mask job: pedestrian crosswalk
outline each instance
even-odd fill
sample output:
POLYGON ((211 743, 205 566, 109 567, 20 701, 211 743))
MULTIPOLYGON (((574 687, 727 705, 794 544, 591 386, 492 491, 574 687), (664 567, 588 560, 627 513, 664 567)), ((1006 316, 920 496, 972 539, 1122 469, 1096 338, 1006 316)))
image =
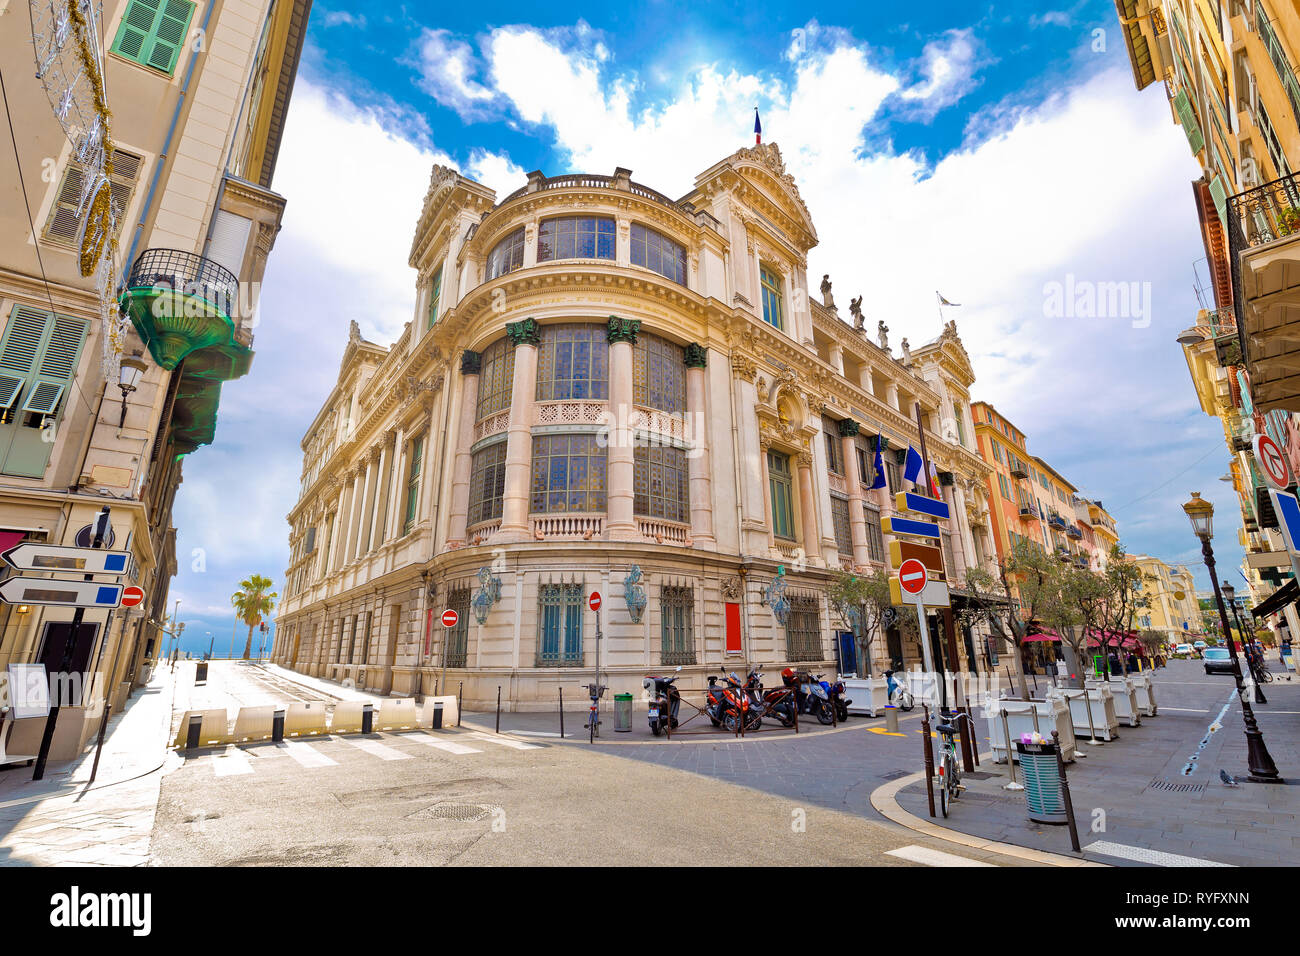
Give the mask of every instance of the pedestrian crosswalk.
POLYGON ((995 864, 916 845, 910 845, 887 851, 887 855, 925 866, 950 867, 958 866, 963 867, 982 867, 997 866, 995 864))
POLYGON ((206 754, 193 762, 218 778, 243 777, 278 766, 311 769, 332 767, 357 760, 404 761, 424 756, 438 760, 484 754, 485 750, 526 751, 544 749, 546 745, 526 742, 510 736, 479 732, 445 733, 415 731, 364 735, 332 735, 320 737, 287 739, 281 742, 240 745, 231 744, 206 754))

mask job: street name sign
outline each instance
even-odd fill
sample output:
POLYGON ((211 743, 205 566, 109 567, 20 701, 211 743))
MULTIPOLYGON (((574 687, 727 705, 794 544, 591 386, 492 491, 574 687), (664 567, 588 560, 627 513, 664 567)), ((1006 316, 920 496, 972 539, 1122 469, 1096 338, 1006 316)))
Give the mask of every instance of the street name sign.
POLYGON ((1254 452, 1262 473, 1266 480, 1274 489, 1285 492, 1291 483, 1291 472, 1287 457, 1281 447, 1266 434, 1257 434, 1254 443, 1254 452))
POLYGON ((16 545, 0 554, 5 563, 18 570, 27 570, 121 575, 127 572, 131 555, 129 551, 115 551, 103 549, 81 548, 27 542, 16 545))
POLYGON ((941 500, 909 492, 898 492, 895 496, 895 510, 913 512, 939 519, 946 520, 950 518, 950 512, 947 504, 941 500))
POLYGON ((122 585, 82 581, 67 581, 44 578, 14 576, 0 584, 0 602, 16 604, 91 608, 115 608, 120 606, 123 589, 122 585))
POLYGON ((930 538, 936 540, 940 539, 940 533, 938 525, 934 523, 903 518, 896 516, 886 516, 881 519, 882 530, 885 534, 914 536, 930 538))

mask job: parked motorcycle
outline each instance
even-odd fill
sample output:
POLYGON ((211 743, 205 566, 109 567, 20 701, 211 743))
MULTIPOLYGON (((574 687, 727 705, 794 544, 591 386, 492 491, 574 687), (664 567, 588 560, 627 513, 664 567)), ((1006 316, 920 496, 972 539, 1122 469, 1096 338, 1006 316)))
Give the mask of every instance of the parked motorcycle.
POLYGON ((679 665, 672 677, 649 675, 642 680, 650 702, 647 711, 647 717, 650 729, 655 736, 660 736, 671 723, 671 728, 676 729, 678 725, 678 716, 680 705, 680 693, 675 686, 675 680, 682 669, 679 665))
POLYGON ((800 713, 809 713, 822 724, 829 725, 835 721, 835 706, 831 699, 829 684, 821 680, 820 675, 815 677, 808 671, 801 669, 796 672, 788 667, 781 672, 786 687, 794 689, 797 705, 800 713))
POLYGON ((887 670, 883 673, 887 681, 888 702, 897 705, 902 711, 911 711, 915 703, 913 695, 907 689, 903 682, 895 679, 896 670, 887 670))
POLYGON ((734 733, 738 731, 742 723, 746 731, 757 729, 761 721, 761 710, 751 708, 749 695, 735 673, 728 674, 722 669, 722 683, 717 676, 709 675, 706 693, 706 710, 714 726, 723 726, 734 733))
POLYGON ((751 698, 751 707, 756 708, 761 716, 765 711, 775 717, 782 726, 788 728, 794 726, 796 719, 796 707, 793 693, 785 689, 777 688, 765 691, 761 679, 761 673, 756 669, 749 673, 745 688, 751 698))
POLYGON ((832 683, 822 679, 821 683, 832 703, 837 721, 842 723, 848 721, 848 706, 853 701, 844 697, 846 689, 843 681, 838 679, 832 683))

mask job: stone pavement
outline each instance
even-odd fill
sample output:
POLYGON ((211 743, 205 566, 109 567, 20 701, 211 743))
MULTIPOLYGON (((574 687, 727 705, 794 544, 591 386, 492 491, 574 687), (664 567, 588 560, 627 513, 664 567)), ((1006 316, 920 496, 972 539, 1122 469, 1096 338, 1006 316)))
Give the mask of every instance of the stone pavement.
MULTIPOLYGON (((1157 675, 1158 717, 1144 718, 1136 729, 1121 725, 1118 740, 1097 747, 1080 742, 1085 757, 1066 767, 1084 858, 1117 865, 1300 865, 1300 681, 1265 684, 1269 704, 1254 704, 1254 711, 1269 750, 1286 783, 1266 785, 1246 782, 1246 748, 1241 711, 1230 677, 1206 677, 1199 661, 1174 661, 1157 675), (1225 704, 1230 707, 1196 761, 1190 760, 1225 704), (1239 781, 1235 788, 1221 782, 1220 769, 1239 781), (1189 763, 1195 764, 1190 774, 1182 772, 1189 763)), ((923 780, 903 788, 897 796, 898 805, 916 817, 978 837, 1064 854, 1071 852, 1067 827, 1028 821, 1023 792, 1005 791, 1006 767, 985 762, 981 770, 996 770, 996 776, 971 780, 948 818, 930 821, 923 780)), ((982 739, 988 724, 978 719, 982 739)))
POLYGON ((133 696, 124 710, 111 718, 95 781, 88 787, 95 752, 94 741, 78 759, 60 764, 50 763, 42 782, 31 781, 32 768, 19 766, 0 772, 0 865, 78 865, 135 866, 148 864, 151 838, 163 770, 175 679, 169 667, 159 667, 148 685, 133 696))

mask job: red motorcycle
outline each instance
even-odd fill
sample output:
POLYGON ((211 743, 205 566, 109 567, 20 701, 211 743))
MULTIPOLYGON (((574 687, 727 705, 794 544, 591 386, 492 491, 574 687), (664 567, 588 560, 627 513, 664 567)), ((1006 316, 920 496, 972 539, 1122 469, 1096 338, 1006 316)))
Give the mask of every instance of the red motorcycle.
POLYGON ((761 709, 751 707, 749 695, 735 673, 728 674, 724 671, 720 671, 724 676, 721 684, 718 677, 709 675, 706 693, 706 712, 715 727, 722 726, 736 734, 742 725, 746 731, 756 730, 761 723, 761 709))

